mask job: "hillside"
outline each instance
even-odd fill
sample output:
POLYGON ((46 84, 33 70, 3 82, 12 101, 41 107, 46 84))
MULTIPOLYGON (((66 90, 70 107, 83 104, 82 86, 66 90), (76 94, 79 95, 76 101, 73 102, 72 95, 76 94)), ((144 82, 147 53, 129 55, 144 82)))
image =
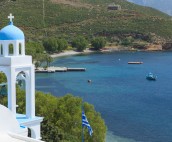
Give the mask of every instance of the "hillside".
POLYGON ((172 5, 172 1, 170 0, 157 0, 159 1, 155 0, 128 0, 128 1, 141 5, 152 7, 164 12, 165 13, 166 13, 172 16, 172 10, 171 9, 172 5))
POLYGON ((168 40, 172 39, 172 24, 171 17, 157 10, 151 8, 139 6, 126 1, 127 0, 45 0, 44 9, 43 13, 43 5, 42 0, 10 0, 12 1, 1 0, 0 5, 1 12, 0 15, 1 19, 0 24, 0 28, 4 27, 8 21, 7 17, 11 12, 15 17, 14 22, 16 26, 17 26, 24 30, 27 40, 41 40, 48 37, 63 37, 69 39, 77 35, 82 35, 86 36, 90 38, 94 35, 102 35, 107 37, 111 40, 118 38, 122 36, 131 34, 131 35, 136 37, 140 35, 142 36, 152 33, 168 40), (107 6, 114 3, 120 5, 122 9, 120 10, 108 10, 107 6), (45 16, 42 14, 45 13, 45 16))

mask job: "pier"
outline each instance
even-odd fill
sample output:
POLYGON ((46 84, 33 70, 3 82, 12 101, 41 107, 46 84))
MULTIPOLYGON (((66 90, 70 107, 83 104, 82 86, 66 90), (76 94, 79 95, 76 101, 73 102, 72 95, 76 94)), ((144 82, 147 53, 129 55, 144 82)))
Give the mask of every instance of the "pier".
POLYGON ((67 71, 86 71, 86 68, 67 68, 67 71))
POLYGON ((45 69, 41 67, 40 67, 36 69, 35 68, 35 73, 50 73, 61 72, 74 71, 86 71, 86 68, 72 68, 62 67, 58 67, 50 66, 52 67, 47 67, 49 68, 45 69))
POLYGON ((49 70, 53 70, 55 72, 66 72, 67 71, 67 67, 56 67, 52 66, 47 68, 49 70))
POLYGON ((128 62, 128 64, 143 64, 143 62, 128 62))
POLYGON ((41 70, 37 70, 36 68, 35 73, 54 73, 56 71, 47 70, 43 70, 45 69, 41 70))

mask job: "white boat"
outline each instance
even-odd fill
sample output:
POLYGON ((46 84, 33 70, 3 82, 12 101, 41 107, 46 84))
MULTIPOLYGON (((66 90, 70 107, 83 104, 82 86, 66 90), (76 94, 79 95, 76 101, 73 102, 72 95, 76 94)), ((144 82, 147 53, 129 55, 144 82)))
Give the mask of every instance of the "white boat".
POLYGON ((153 73, 150 72, 146 77, 147 80, 156 80, 157 79, 157 75, 156 77, 153 73))

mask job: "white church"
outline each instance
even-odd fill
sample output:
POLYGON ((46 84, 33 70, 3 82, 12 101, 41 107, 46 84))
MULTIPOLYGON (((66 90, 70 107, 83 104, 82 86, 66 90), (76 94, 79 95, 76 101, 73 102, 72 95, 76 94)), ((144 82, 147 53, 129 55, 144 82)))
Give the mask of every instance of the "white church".
POLYGON ((35 69, 32 63, 32 57, 25 54, 25 37, 23 32, 13 24, 13 20, 14 16, 13 17, 11 13, 9 17, 10 21, 8 25, 0 30, 0 72, 2 72, 6 75, 7 81, 7 88, 8 108, 4 106, 0 105, 0 141, 3 142, 40 142, 41 136, 41 122, 43 121, 43 117, 39 117, 35 116, 35 69), (16 111, 17 106, 16 101, 16 82, 17 78, 25 81, 26 110, 26 114, 18 114, 16 111), (32 131, 31 132, 31 139, 28 135, 28 130, 32 131))

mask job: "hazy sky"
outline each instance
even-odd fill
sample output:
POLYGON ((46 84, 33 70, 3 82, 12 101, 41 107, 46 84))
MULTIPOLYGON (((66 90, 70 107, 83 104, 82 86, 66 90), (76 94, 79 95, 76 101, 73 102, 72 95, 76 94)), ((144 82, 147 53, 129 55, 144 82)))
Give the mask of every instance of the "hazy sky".
POLYGON ((172 0, 128 0, 128 1, 138 4, 146 6, 149 6, 157 9, 166 13, 170 15, 172 15, 172 0))

